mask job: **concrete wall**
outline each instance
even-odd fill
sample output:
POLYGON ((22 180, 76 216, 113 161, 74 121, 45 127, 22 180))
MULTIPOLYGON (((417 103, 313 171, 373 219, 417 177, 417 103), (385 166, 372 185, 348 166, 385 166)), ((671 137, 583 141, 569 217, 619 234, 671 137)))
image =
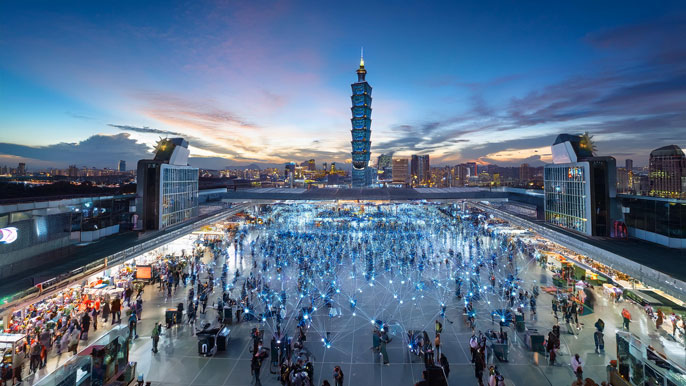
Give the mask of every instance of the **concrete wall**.
POLYGON ((648 241, 654 243, 666 246, 670 248, 686 249, 686 239, 674 238, 667 237, 667 236, 643 230, 636 228, 628 228, 628 232, 630 237, 636 238, 648 241))

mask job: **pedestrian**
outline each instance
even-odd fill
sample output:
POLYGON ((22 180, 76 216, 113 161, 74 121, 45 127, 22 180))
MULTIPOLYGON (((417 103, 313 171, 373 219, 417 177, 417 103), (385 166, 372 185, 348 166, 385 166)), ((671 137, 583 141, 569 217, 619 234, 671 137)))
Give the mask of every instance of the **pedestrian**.
POLYGON ((329 380, 323 380, 322 382, 322 386, 331 386, 329 382, 327 381, 329 380))
POLYGON ((254 385, 257 386, 261 386, 260 375, 261 365, 261 361, 258 355, 252 357, 251 364, 251 370, 254 380, 254 385))
POLYGON ((556 347, 555 340, 556 342, 556 337, 553 331, 552 331, 548 334, 548 338, 546 344, 546 351, 548 352, 549 356, 549 365, 553 365, 555 364, 556 354, 556 347))
POLYGON ((599 354, 602 351, 604 351, 604 337, 602 332, 598 330, 594 332, 595 352, 599 354))
POLYGON ((137 329, 136 331, 137 321, 137 317, 135 313, 131 312, 128 320, 129 332, 129 339, 134 339, 138 338, 137 329))
POLYGON ((111 306, 112 320, 112 324, 119 323, 121 323, 121 299, 117 296, 112 301, 111 306))
POLYGON ((109 318, 110 312, 110 303, 106 301, 104 301, 104 304, 102 310, 102 314, 103 322, 106 323, 107 323, 109 318))
POLYGON ((442 325, 440 321, 439 320, 435 320, 435 333, 438 334, 442 333, 442 325))
POLYGON ((437 333, 434 341, 435 353, 436 359, 439 359, 440 355, 440 346, 441 344, 440 333, 437 333))
POLYGON ((39 366, 41 361, 40 357, 41 351, 41 346, 38 341, 34 340, 31 344, 30 349, 30 372, 35 373, 39 366))
POLYGON ((450 368, 449 363, 446 356, 442 353, 440 355, 440 365, 443 370, 444 373, 446 378, 448 378, 450 372, 450 368))
POLYGON ((388 338, 385 336, 381 336, 380 340, 380 344, 379 348, 383 359, 383 364, 388 366, 390 365, 388 355, 386 348, 386 344, 388 343, 388 338))
POLYGON ((335 385, 336 386, 343 386, 344 374, 341 369, 340 366, 335 366, 333 372, 333 377, 335 385))
POLYGON ((99 313, 98 309, 94 307, 92 310, 91 315, 93 323, 93 327, 94 331, 97 331, 97 318, 99 314, 99 313))
POLYGON ((474 362, 475 366, 475 376, 480 386, 484 386, 483 383, 483 375, 485 367, 485 363, 482 356, 479 354, 478 356, 477 354, 474 362))
POLYGON ((152 349, 153 353, 157 353, 158 351, 158 344, 160 336, 160 332, 161 326, 159 322, 155 322, 151 335, 152 342, 153 344, 152 349))
POLYGON ((605 324, 603 320, 599 318, 596 322, 595 325, 596 329, 601 332, 603 332, 605 324))
POLYGON ((84 340, 88 340, 88 334, 91 322, 90 311, 88 308, 84 313, 81 320, 81 334, 80 339, 84 340))
POLYGON ((583 377, 583 362, 580 357, 578 353, 571 358, 571 366, 576 376, 578 381, 582 381, 583 377))
POLYGON ((78 346, 80 338, 80 332, 77 328, 73 328, 73 329, 70 335, 70 348, 69 352, 70 351, 75 355, 77 354, 78 346))
POLYGON ((621 313, 623 320, 623 328, 627 330, 628 332, 629 328, 629 325, 631 320, 631 316, 628 310, 625 309, 627 308, 624 308, 621 313))

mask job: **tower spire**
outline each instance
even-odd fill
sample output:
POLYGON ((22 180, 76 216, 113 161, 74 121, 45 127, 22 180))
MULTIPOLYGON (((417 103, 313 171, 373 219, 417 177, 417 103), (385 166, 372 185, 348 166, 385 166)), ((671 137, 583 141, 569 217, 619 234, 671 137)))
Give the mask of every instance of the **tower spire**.
POLYGON ((361 52, 360 65, 357 71, 358 77, 358 82, 364 82, 365 80, 366 70, 364 66, 363 49, 363 47, 361 47, 361 52))

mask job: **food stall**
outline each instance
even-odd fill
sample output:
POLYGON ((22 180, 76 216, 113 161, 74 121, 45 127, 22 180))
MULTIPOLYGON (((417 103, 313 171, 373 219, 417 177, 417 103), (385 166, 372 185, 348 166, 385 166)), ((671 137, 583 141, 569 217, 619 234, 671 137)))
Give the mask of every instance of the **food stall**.
POLYGON ((3 374, 12 371, 20 366, 24 362, 26 345, 26 335, 22 334, 0 334, 0 351, 2 354, 2 360, 1 364, 3 374))

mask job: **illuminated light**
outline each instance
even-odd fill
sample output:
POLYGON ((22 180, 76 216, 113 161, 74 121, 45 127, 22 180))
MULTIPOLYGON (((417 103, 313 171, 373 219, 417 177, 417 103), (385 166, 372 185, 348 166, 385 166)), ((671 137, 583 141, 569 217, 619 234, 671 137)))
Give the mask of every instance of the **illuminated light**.
POLYGON ((1 228, 0 231, 0 244, 8 244, 12 243, 17 240, 18 235, 17 231, 19 230, 15 227, 8 227, 6 228, 1 228))
POLYGON ((371 324, 375 324, 375 321, 373 320, 371 320, 371 324))
POLYGON ((306 320, 309 318, 307 314, 306 314, 302 317, 306 320))
POLYGON ((354 312, 351 314, 354 316, 356 316, 356 313, 354 312))

